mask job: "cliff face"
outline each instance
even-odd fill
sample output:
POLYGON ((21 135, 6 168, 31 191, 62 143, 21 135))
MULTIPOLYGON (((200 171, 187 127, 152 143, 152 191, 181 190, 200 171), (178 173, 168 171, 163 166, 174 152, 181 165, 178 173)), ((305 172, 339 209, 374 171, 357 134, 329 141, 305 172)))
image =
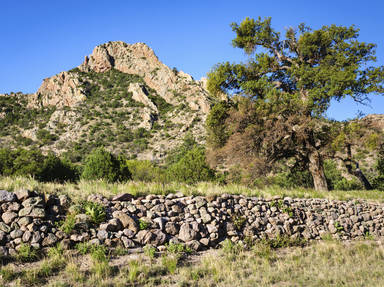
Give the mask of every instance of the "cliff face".
POLYGON ((11 124, 6 127, 7 131, 0 138, 15 148, 24 142, 60 154, 76 147, 82 152, 87 152, 97 145, 102 145, 115 152, 120 152, 143 159, 159 160, 180 143, 187 133, 191 133, 199 143, 204 143, 205 131, 204 122, 210 107, 210 100, 203 81, 196 81, 188 74, 168 67, 160 61, 151 48, 144 43, 128 44, 121 42, 110 42, 95 47, 91 55, 87 56, 81 65, 69 71, 62 72, 44 80, 37 92, 31 95, 3 95, 12 102, 18 97, 23 99, 22 107, 26 113, 20 112, 14 126, 11 124), (28 116, 29 123, 20 125, 19 119, 30 113, 39 114, 33 120, 28 116), (51 140, 42 139, 43 134, 48 135, 51 140))
MULTIPOLYGON (((167 103, 174 105, 180 104, 180 100, 175 95, 181 93, 192 110, 198 111, 200 110, 204 113, 208 113, 210 105, 208 99, 208 94, 204 87, 204 83, 195 80, 189 75, 181 71, 172 70, 158 59, 153 50, 143 43, 129 44, 119 41, 117 42, 111 42, 95 47, 91 55, 85 57, 84 61, 78 68, 81 72, 90 73, 90 72, 103 73, 115 69, 127 74, 134 74, 140 76, 148 87, 155 90, 159 96, 163 98, 167 103)), ((62 106, 73 106, 80 102, 84 101, 86 92, 81 88, 79 80, 78 74, 69 72, 63 72, 45 80, 34 96, 34 104, 62 106)))

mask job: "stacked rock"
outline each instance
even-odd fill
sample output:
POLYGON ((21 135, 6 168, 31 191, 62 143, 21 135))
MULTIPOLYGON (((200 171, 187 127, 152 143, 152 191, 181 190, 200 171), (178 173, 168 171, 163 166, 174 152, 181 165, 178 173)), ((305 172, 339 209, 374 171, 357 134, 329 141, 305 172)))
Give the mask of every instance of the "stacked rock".
POLYGON ((70 206, 70 199, 64 195, 50 195, 46 197, 30 190, 20 190, 13 193, 0 189, 1 218, 0 225, 0 251, 2 255, 14 254, 22 244, 28 244, 37 249, 55 245, 59 242, 67 249, 79 242, 88 242, 92 244, 102 244, 112 247, 120 245, 126 248, 133 248, 148 245, 156 246, 161 251, 167 243, 182 243, 195 250, 199 250, 216 247, 220 242, 228 238, 234 242, 246 239, 272 239, 282 235, 294 238, 303 238, 307 240, 320 239, 326 234, 345 240, 370 236, 384 236, 384 204, 352 201, 338 201, 323 199, 303 199, 281 198, 265 199, 240 195, 203 196, 186 196, 182 194, 150 195, 135 198, 129 194, 120 194, 110 199, 97 195, 90 196, 88 200, 102 205, 106 213, 105 221, 97 225, 91 222, 89 214, 81 213, 76 215, 72 230, 64 232, 58 223, 65 221, 66 216, 73 213, 74 206, 70 206))

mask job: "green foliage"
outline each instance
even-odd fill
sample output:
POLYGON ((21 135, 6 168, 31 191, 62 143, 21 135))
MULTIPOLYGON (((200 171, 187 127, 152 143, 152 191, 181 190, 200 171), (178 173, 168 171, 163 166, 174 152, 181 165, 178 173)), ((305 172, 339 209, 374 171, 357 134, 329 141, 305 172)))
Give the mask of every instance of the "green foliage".
POLYGON ((143 250, 145 255, 149 257, 148 258, 152 260, 155 257, 156 249, 155 247, 149 245, 145 245, 147 246, 144 246, 143 250))
POLYGON ((46 156, 43 155, 40 150, 34 149, 29 150, 23 149, 12 150, 4 148, 0 150, 0 174, 7 176, 16 175, 21 175, 23 176, 28 175, 32 176, 41 181, 59 181, 57 182, 72 181, 78 179, 78 173, 77 168, 67 161, 57 157, 52 153, 50 153, 46 156))
POLYGON ((71 214, 67 214, 64 220, 60 221, 58 224, 59 229, 65 233, 67 234, 71 234, 74 229, 76 222, 76 214, 74 213, 69 213, 71 214))
POLYGON ((163 181, 165 172, 164 171, 164 170, 157 166, 153 163, 147 160, 127 160, 126 165, 131 174, 131 176, 132 180, 137 181, 151 182, 152 181, 158 182, 163 181))
MULTIPOLYGON (((284 36, 271 27, 271 18, 259 19, 247 18, 239 24, 233 23, 231 26, 236 35, 232 42, 234 47, 242 48, 250 57, 248 64, 236 64, 224 63, 216 65, 208 75, 207 86, 212 95, 218 96, 222 93, 229 95, 242 95, 233 99, 241 104, 238 98, 249 98, 248 104, 236 107, 230 114, 230 120, 226 120, 226 128, 231 134, 225 147, 230 154, 240 153, 242 158, 264 156, 269 163, 283 159, 294 159, 303 167, 310 169, 315 189, 327 189, 323 175, 322 159, 326 148, 337 135, 331 121, 326 121, 323 116, 329 107, 332 100, 340 100, 348 96, 358 103, 366 102, 368 93, 382 93, 384 89, 384 67, 372 65, 376 62, 375 51, 376 45, 357 41, 359 31, 354 26, 348 27, 332 25, 313 30, 303 24, 296 28, 288 28, 284 36)), ((222 141, 216 137, 213 143, 222 141)), ((219 130, 217 135, 226 135, 219 130)))
POLYGON ((37 139, 41 141, 43 145, 51 144, 58 139, 58 136, 55 135, 50 133, 48 130, 43 129, 39 129, 36 134, 37 139))
POLYGON ((30 262, 36 260, 38 257, 37 251, 31 246, 27 244, 21 244, 18 250, 17 251, 16 258, 18 261, 25 262, 30 262))
POLYGON ((201 181, 207 181, 214 180, 215 175, 213 170, 210 168, 206 162, 205 149, 201 147, 195 147, 189 151, 175 163, 170 166, 167 171, 169 179, 172 181, 184 182, 189 183, 195 183, 201 181))
POLYGON ((193 251, 188 247, 187 248, 184 244, 178 243, 170 243, 165 245, 167 249, 167 252, 175 254, 179 254, 190 253, 193 251))
POLYGON ((88 180, 104 179, 110 182, 114 182, 120 180, 122 181, 127 180, 131 177, 128 169, 121 170, 121 165, 124 164, 119 161, 114 155, 107 151, 103 148, 97 148, 90 153, 85 160, 84 168, 81 177, 88 180))
POLYGON ((343 177, 340 171, 341 170, 338 170, 335 162, 331 160, 326 160, 324 163, 324 170, 327 181, 328 186, 332 191, 333 189, 340 190, 355 190, 362 189, 361 183, 355 179, 349 180, 343 177))
POLYGON ((149 227, 149 223, 148 222, 141 219, 139 219, 139 228, 140 230, 144 230, 148 228, 149 227))
POLYGON ((90 201, 86 201, 82 204, 82 208, 83 208, 86 215, 90 216, 91 222, 92 223, 98 225, 104 221, 105 221, 106 217, 106 213, 105 208, 104 206, 98 203, 90 201))
POLYGON ((206 121, 206 125, 208 134, 208 141, 212 148, 218 148, 223 146, 228 138, 228 133, 226 129, 225 121, 228 117, 229 104, 223 101, 214 105, 211 109, 206 121))
POLYGON ((231 216, 231 221, 234 225, 237 230, 240 231, 244 228, 245 225, 247 220, 246 217, 243 216, 239 214, 235 214, 231 216))

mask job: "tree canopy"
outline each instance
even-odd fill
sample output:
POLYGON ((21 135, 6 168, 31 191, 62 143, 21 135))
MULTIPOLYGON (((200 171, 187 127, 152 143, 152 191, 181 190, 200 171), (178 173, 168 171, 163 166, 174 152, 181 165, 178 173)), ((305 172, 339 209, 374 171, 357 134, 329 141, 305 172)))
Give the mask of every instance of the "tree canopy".
MULTIPOLYGON (((295 158, 297 163, 309 169, 313 178, 315 189, 327 191, 327 183, 324 175, 323 162, 325 148, 332 140, 332 136, 338 132, 333 129, 331 121, 324 120, 324 115, 331 103, 331 99, 340 100, 348 96, 358 103, 367 103, 369 94, 379 94, 384 92, 384 66, 373 66, 376 61, 375 52, 376 44, 358 42, 359 30, 353 26, 349 27, 333 25, 314 30, 301 23, 297 28, 288 28, 284 36, 271 27, 271 17, 263 20, 260 17, 256 20, 248 18, 239 23, 230 24, 236 35, 232 42, 233 46, 244 50, 250 56, 247 63, 234 64, 228 62, 217 64, 208 75, 208 88, 211 94, 218 95, 223 93, 245 97, 248 101, 241 101, 233 108, 238 115, 237 120, 230 116, 225 120, 233 126, 226 129, 235 137, 246 136, 246 140, 241 148, 249 154, 263 154, 271 161, 287 158, 295 158)), ((222 137, 233 143, 228 135, 222 133, 222 137)), ((208 130, 215 130, 214 126, 208 124, 208 130)), ((226 114, 222 111, 218 118, 226 114)), ((216 132, 216 139, 220 137, 216 132)))

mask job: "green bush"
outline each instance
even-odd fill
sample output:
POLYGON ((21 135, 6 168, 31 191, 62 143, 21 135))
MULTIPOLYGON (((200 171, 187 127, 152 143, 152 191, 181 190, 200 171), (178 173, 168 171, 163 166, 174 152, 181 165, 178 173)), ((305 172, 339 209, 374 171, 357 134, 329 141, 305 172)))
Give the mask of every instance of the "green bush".
POLYGON ((81 177, 88 180, 104 179, 110 182, 129 180, 131 176, 128 169, 124 168, 124 164, 112 154, 103 148, 97 148, 90 153, 85 160, 84 168, 81 177))
POLYGON ((173 181, 191 183, 195 183, 201 181, 210 181, 215 179, 214 171, 210 168, 206 162, 205 151, 204 147, 198 147, 196 146, 185 154, 179 161, 173 164, 167 169, 168 180, 173 181))
POLYGON ((55 154, 50 153, 44 160, 42 169, 38 179, 45 182, 52 181, 64 182, 67 181, 76 181, 79 177, 79 173, 75 166, 68 161, 62 160, 54 155, 55 154))
POLYGON ((162 180, 164 176, 164 172, 162 169, 151 162, 147 160, 127 160, 126 165, 129 170, 130 171, 132 180, 136 181, 140 181, 149 182, 154 181, 158 182, 162 180))

